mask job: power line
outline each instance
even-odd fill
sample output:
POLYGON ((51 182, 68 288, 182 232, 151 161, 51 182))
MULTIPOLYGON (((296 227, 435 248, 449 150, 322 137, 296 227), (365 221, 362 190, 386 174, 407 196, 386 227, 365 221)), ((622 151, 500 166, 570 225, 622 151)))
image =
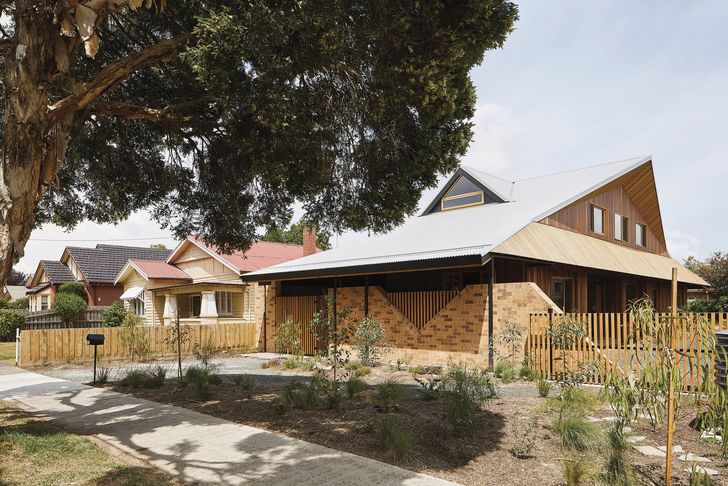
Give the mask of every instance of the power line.
POLYGON ((132 238, 101 239, 96 238, 94 239, 84 239, 62 238, 58 239, 48 238, 30 238, 29 241, 40 242, 102 242, 125 241, 137 241, 156 240, 169 239, 173 240, 177 238, 170 236, 162 236, 158 237, 132 238))

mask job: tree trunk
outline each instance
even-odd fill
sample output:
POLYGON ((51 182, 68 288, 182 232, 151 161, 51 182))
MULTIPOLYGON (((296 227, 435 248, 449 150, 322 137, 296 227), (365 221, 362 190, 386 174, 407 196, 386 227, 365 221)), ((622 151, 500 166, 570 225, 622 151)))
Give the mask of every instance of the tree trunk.
POLYGON ((25 245, 34 226, 34 212, 37 204, 53 182, 66 151, 72 115, 66 117, 59 123, 48 122, 49 91, 62 74, 57 70, 54 53, 55 42, 66 42, 60 36, 58 26, 53 24, 53 16, 51 8, 32 1, 17 1, 16 6, 16 46, 7 51, 4 77, 5 89, 5 103, 2 159, 0 163, 0 285, 4 283, 10 275, 12 267, 23 255, 25 245))

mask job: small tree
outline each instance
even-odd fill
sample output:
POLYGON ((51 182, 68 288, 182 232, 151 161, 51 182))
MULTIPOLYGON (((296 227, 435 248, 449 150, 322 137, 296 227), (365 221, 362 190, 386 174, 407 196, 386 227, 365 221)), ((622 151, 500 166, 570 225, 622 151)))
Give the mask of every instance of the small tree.
POLYGON ((387 341, 384 330, 380 324, 374 319, 366 316, 354 333, 353 340, 353 347, 357 352, 358 358, 365 366, 376 366, 379 362, 382 355, 390 351, 391 345, 387 341))
POLYGON ((118 327, 122 325, 127 312, 122 301, 118 300, 115 301, 108 307, 102 311, 102 326, 107 327, 118 327))
POLYGON ((54 300, 53 309, 59 316, 62 322, 67 326, 68 326, 82 319, 88 307, 86 300, 73 293, 60 293, 59 291, 54 300))
POLYGON ((150 339, 146 331, 142 325, 142 321, 140 317, 132 313, 127 312, 121 326, 119 337, 123 347, 125 347, 132 360, 147 361, 151 355, 150 339))
POLYGON ((182 377, 182 349, 190 340, 190 326, 180 326, 179 315, 178 311, 175 316, 175 320, 174 325, 167 327, 167 335, 163 341, 176 356, 178 365, 178 378, 181 383, 182 377))
POLYGON ((558 319, 546 332, 546 336, 550 338, 553 348, 560 352, 560 355, 554 359, 562 362, 563 370, 556 374, 559 381, 562 386, 571 385, 578 385, 598 371, 598 363, 592 362, 586 362, 578 363, 578 369, 570 369, 567 353, 572 350, 575 344, 581 339, 586 338, 586 332, 583 324, 572 314, 565 314, 558 319))
POLYGON ((293 322, 290 316, 288 316, 285 321, 285 322, 276 326, 276 333, 274 341, 274 348, 277 353, 284 353, 293 354, 299 356, 302 354, 302 343, 301 326, 298 324, 293 322))
POLYGON ((498 341, 510 350, 510 354, 506 359, 511 361, 511 367, 515 369, 517 355, 521 344, 523 333, 521 326, 516 321, 508 321, 501 332, 498 335, 498 341))
POLYGON ((58 291, 59 294, 72 294, 76 295, 87 302, 88 298, 84 285, 78 282, 68 282, 59 286, 58 291))
POLYGON ((9 309, 0 309, 0 340, 10 340, 14 338, 15 330, 22 327, 25 323, 25 314, 17 310, 9 309))
POLYGON ((348 351, 341 346, 348 342, 350 335, 350 317, 351 309, 348 307, 337 309, 335 298, 326 296, 326 311, 320 310, 315 313, 313 318, 310 323, 311 330, 317 340, 323 347, 322 353, 327 357, 331 364, 333 371, 334 382, 336 381, 337 373, 337 369, 345 364, 348 360, 348 351))

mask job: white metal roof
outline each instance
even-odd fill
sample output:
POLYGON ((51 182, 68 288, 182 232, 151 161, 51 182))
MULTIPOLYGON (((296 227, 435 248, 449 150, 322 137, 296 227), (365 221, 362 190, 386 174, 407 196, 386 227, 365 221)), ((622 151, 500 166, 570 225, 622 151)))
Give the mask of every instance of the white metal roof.
POLYGON ((503 198, 506 202, 471 207, 448 211, 440 211, 409 219, 401 226, 388 233, 374 236, 352 245, 333 249, 266 268, 246 274, 245 280, 265 280, 267 275, 274 275, 278 278, 290 274, 320 270, 358 267, 466 255, 480 255, 485 262, 490 251, 533 221, 538 221, 636 168, 651 161, 651 157, 641 157, 575 170, 511 182, 465 167, 461 168, 503 198))

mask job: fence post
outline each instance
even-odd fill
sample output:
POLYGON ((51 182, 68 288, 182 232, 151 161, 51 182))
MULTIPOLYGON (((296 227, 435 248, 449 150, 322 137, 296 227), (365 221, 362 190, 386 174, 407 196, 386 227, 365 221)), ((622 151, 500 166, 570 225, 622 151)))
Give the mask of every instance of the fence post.
POLYGON ((553 312, 553 308, 549 307, 547 312, 548 312, 549 337, 548 342, 549 340, 549 376, 553 378, 553 350, 552 337, 551 339, 552 334, 553 312))
POLYGON ((21 332, 20 328, 16 328, 16 333, 15 354, 15 365, 19 367, 20 359, 20 336, 21 332))

